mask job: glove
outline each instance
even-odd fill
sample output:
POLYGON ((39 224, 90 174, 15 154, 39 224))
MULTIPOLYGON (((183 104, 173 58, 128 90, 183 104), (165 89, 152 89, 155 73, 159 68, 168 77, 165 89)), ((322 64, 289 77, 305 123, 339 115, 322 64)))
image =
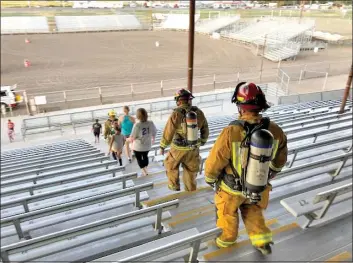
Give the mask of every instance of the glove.
POLYGON ((160 148, 160 155, 164 155, 165 149, 164 148, 160 148))

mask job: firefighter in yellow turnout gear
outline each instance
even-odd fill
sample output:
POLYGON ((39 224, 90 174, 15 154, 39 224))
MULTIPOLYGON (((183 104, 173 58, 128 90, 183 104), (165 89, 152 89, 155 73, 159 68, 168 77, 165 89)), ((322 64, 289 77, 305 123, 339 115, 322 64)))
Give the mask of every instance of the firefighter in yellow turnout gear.
POLYGON ((108 114, 109 117, 104 124, 104 139, 107 140, 108 145, 110 143, 111 135, 115 134, 115 127, 118 126, 118 119, 116 118, 116 114, 114 110, 110 110, 108 114))
POLYGON ((186 191, 196 191, 196 177, 200 167, 199 146, 206 144, 209 134, 209 130, 207 121, 202 111, 196 107, 191 106, 191 100, 194 98, 188 90, 182 89, 176 93, 175 98, 178 107, 173 111, 166 124, 160 144, 161 154, 163 154, 166 147, 171 146, 164 162, 168 179, 168 189, 175 191, 180 191, 179 167, 182 163, 183 171, 183 181, 186 191), (200 138, 197 137, 200 132, 200 138))
POLYGON ((271 254, 272 234, 270 230, 266 225, 262 210, 267 208, 269 200, 269 194, 273 187, 267 181, 274 178, 277 173, 281 171, 287 160, 287 140, 286 136, 280 127, 268 119, 261 116, 260 112, 269 108, 265 96, 259 87, 252 83, 239 83, 232 98, 232 102, 237 104, 240 117, 223 130, 216 141, 205 163, 205 181, 212 186, 216 185, 215 203, 217 212, 217 226, 222 229, 222 233, 216 240, 217 246, 221 248, 228 247, 235 244, 238 234, 239 221, 238 210, 240 210, 243 221, 252 245, 265 255, 271 254), (256 136, 251 136, 250 147, 246 148, 244 143, 250 138, 249 130, 256 130, 256 136), (260 135, 266 138, 255 138, 260 135))

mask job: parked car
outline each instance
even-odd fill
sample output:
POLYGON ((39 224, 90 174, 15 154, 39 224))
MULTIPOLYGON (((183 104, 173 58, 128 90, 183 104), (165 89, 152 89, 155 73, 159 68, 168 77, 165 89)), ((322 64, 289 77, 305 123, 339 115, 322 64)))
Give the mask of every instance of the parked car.
POLYGON ((15 92, 16 87, 17 89, 17 84, 16 84, 12 86, 1 86, 1 105, 5 105, 7 109, 8 108, 13 108, 23 101, 23 100, 22 96, 15 92))

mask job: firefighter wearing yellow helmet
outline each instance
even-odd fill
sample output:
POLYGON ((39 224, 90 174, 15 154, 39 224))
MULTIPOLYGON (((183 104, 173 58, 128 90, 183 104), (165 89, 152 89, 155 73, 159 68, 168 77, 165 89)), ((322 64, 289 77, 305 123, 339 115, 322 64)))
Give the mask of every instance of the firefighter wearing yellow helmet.
POLYGON ((168 179, 168 189, 175 191, 180 191, 179 167, 181 163, 183 167, 183 182, 186 191, 196 191, 196 177, 200 167, 199 146, 206 144, 209 134, 208 124, 203 112, 198 108, 192 105, 191 101, 194 97, 187 89, 180 89, 175 96, 175 100, 178 107, 173 112, 169 118, 163 132, 163 136, 160 143, 161 154, 164 154, 165 148, 171 146, 164 162, 168 179))
POLYGON ((111 134, 112 136, 115 132, 115 127, 118 126, 118 119, 116 118, 116 114, 114 110, 110 110, 108 114, 109 118, 107 120, 104 125, 104 139, 107 140, 108 144, 110 142, 111 134))
POLYGON ((269 183, 284 166, 287 159, 287 137, 279 126, 267 118, 263 118, 260 113, 270 107, 260 87, 252 83, 241 82, 237 86, 231 102, 238 105, 239 119, 232 122, 221 133, 217 139, 205 163, 205 181, 209 184, 216 187, 215 201, 217 213, 217 226, 222 229, 222 233, 216 240, 217 246, 221 248, 228 247, 235 244, 238 234, 239 220, 238 211, 239 209, 252 245, 264 255, 271 254, 272 235, 271 230, 266 226, 263 214, 263 210, 267 208, 269 200, 269 193, 272 188, 269 183))

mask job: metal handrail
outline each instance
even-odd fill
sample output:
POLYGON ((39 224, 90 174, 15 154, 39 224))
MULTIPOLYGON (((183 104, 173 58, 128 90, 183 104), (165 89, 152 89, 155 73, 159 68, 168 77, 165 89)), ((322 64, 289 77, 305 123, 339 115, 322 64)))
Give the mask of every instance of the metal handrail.
POLYGON ((64 189, 60 189, 51 191, 36 195, 19 198, 8 201, 2 202, 1 207, 3 209, 11 208, 17 206, 22 205, 26 213, 30 212, 29 211, 28 203, 31 201, 39 201, 59 196, 66 194, 74 193, 80 191, 89 190, 96 187, 108 185, 113 183, 122 182, 122 188, 124 189, 126 186, 126 181, 137 178, 137 173, 131 173, 119 176, 111 178, 103 179, 98 182, 94 182, 70 187, 64 189))
POLYGON ((71 141, 66 141, 58 143, 47 144, 40 146, 34 147, 30 147, 23 149, 24 148, 18 149, 5 151, 1 153, 1 159, 3 159, 3 157, 10 157, 17 154, 18 155, 23 156, 23 154, 31 153, 35 153, 46 150, 47 149, 51 149, 57 147, 66 147, 80 145, 89 145, 89 143, 83 140, 69 140, 71 141))
MULTIPOLYGON (((352 153, 344 153, 346 154, 342 154, 329 158, 327 158, 316 161, 301 165, 286 169, 282 172, 278 173, 275 179, 276 180, 297 172, 300 171, 306 170, 308 168, 318 168, 323 166, 324 165, 335 163, 340 160, 342 160, 343 164, 344 165, 347 160, 352 158, 352 153)), ((342 164, 336 171, 334 176, 332 176, 333 178, 337 176, 340 172, 343 167, 342 164)))
POLYGON ((23 165, 19 167, 18 166, 14 168, 8 168, 6 169, 2 167, 1 170, 1 174, 2 174, 1 178, 4 176, 22 171, 25 171, 31 169, 39 169, 55 165, 71 163, 71 162, 76 161, 83 160, 96 157, 102 157, 106 155, 105 153, 101 152, 98 150, 95 152, 88 153, 84 155, 81 154, 77 156, 71 156, 63 157, 58 160, 49 160, 48 162, 32 163, 32 162, 28 164, 24 167, 24 165, 23 165))
POLYGON ((93 162, 98 162, 98 161, 102 163, 106 161, 110 160, 108 156, 102 156, 104 157, 85 159, 80 161, 74 162, 68 162, 64 164, 60 165, 51 166, 42 168, 33 169, 28 171, 20 172, 15 172, 10 174, 6 174, 2 176, 1 175, 1 180, 9 180, 21 177, 28 175, 32 175, 34 174, 38 175, 41 173, 47 172, 74 166, 79 165, 85 164, 93 162))
POLYGON ((47 147, 51 147, 57 145, 64 145, 79 142, 85 142, 85 140, 81 139, 68 139, 70 140, 65 140, 58 142, 46 144, 43 144, 35 146, 26 147, 25 149, 21 148, 14 149, 3 151, 5 152, 1 152, 1 156, 5 154, 9 154, 10 155, 15 152, 26 152, 29 150, 35 150, 47 147))
POLYGON ((72 150, 71 149, 69 153, 67 152, 59 152, 55 154, 45 155, 40 157, 26 158, 25 159, 16 161, 8 162, 8 164, 1 164, 1 169, 4 169, 20 165, 18 164, 24 165, 28 163, 31 164, 40 163, 44 163, 53 161, 57 159, 60 159, 64 157, 69 157, 78 156, 83 154, 90 153, 99 152, 99 150, 93 146, 92 147, 86 148, 82 148, 82 147, 72 150))
POLYGON ((37 149, 25 151, 20 152, 20 151, 7 154, 8 155, 1 156, 2 161, 3 161, 16 157, 22 157, 31 156, 37 154, 37 155, 49 152, 55 149, 63 149, 75 147, 80 146, 92 146, 87 142, 76 142, 78 143, 62 144, 44 147, 40 149, 37 149))
MULTIPOLYGON (((41 209, 4 218, 0 222, 2 227, 14 225, 19 238, 24 238, 24 234, 20 224, 21 222, 28 221, 43 217, 48 216, 59 213, 66 212, 65 214, 71 214, 70 210, 89 206, 95 204, 105 204, 105 202, 113 199, 135 194, 135 207, 141 208, 140 199, 140 192, 153 189, 153 183, 151 182, 119 190, 112 191, 107 193, 92 196, 78 200, 69 202, 62 204, 56 205, 41 209)), ((70 218, 66 218, 56 221, 57 224, 73 219, 71 216, 70 218)), ((5 234, 0 236, 3 238, 9 236, 5 234)), ((43 225, 39 226, 43 228, 43 225)), ((35 230, 32 227, 31 230, 35 230)))
MULTIPOLYGON (((11 262, 9 259, 9 253, 12 252, 14 253, 39 247, 43 245, 52 243, 56 241, 66 240, 70 240, 76 236, 85 234, 103 229, 109 227, 114 226, 118 223, 121 224, 126 223, 131 221, 149 216, 157 215, 155 227, 160 235, 162 232, 162 212, 178 207, 179 203, 178 199, 172 201, 153 206, 136 211, 131 212, 124 214, 100 220, 94 222, 50 234, 13 244, 1 247, 1 258, 3 262, 11 262)), ((45 255, 41 255, 44 256, 50 254, 48 250, 45 255)), ((59 251, 54 252, 60 252, 61 250, 59 251)))
MULTIPOLYGON (((102 163, 97 163, 81 167, 70 169, 58 171, 46 174, 40 175, 33 175, 29 177, 12 180, 8 182, 1 182, 1 187, 3 188, 17 185, 26 183, 31 182, 34 184, 37 184, 37 181, 40 180, 44 179, 53 178, 64 175, 79 172, 85 171, 89 171, 91 169, 95 169, 103 167, 105 167, 107 170, 110 165, 116 165, 117 163, 115 160, 114 161, 110 161, 102 163)), ((124 170, 126 170, 125 169, 124 165, 123 167, 119 167, 119 169, 124 170)))
POLYGON ((151 250, 144 252, 135 254, 135 255, 121 259, 117 259, 119 263, 124 262, 141 261, 141 260, 150 262, 159 258, 166 256, 184 249, 191 248, 187 263, 191 263, 196 262, 200 246, 202 240, 208 240, 217 237, 221 232, 221 228, 216 228, 179 240, 175 241, 151 250))
POLYGON ((62 153, 75 150, 82 149, 92 149, 95 147, 94 146, 86 144, 81 144, 83 145, 75 145, 66 147, 54 148, 50 149, 46 152, 39 152, 38 154, 34 152, 26 155, 20 155, 22 154, 14 155, 10 158, 2 159, 1 162, 3 164, 9 164, 13 163, 14 160, 22 159, 29 160, 33 158, 36 158, 49 157, 60 151, 62 153))
POLYGON ((34 185, 27 186, 27 185, 21 187, 21 186, 7 190, 6 189, 6 188, 1 190, 1 196, 2 198, 10 195, 13 195, 21 193, 29 193, 30 195, 34 195, 34 190, 37 190, 53 186, 61 185, 65 183, 69 183, 79 181, 86 179, 95 178, 98 176, 107 175, 112 174, 112 177, 115 177, 117 173, 121 171, 121 167, 111 167, 113 168, 109 168, 102 171, 94 172, 81 175, 70 176, 69 178, 62 178, 64 179, 59 178, 55 180, 47 182, 34 184, 34 185))

